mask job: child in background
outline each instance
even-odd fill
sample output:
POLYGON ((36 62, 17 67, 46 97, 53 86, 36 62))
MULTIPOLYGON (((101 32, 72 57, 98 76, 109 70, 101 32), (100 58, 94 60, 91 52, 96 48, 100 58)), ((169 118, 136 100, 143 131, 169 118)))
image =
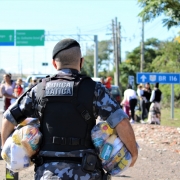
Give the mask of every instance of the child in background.
POLYGON ((130 118, 130 105, 128 100, 123 100, 121 103, 122 108, 123 106, 123 110, 130 118))
POLYGON ((111 84, 112 78, 111 77, 107 77, 105 80, 105 85, 107 89, 111 90, 111 84))
POLYGON ((18 97, 23 93, 22 80, 21 78, 18 78, 16 82, 16 85, 14 91, 16 97, 18 97))
MULTIPOLYGON (((16 82, 16 84, 14 90, 14 94, 17 99, 23 92, 22 81, 22 79, 20 78, 18 78, 16 82)), ((14 103, 16 99, 11 99, 11 104, 13 104, 14 103)))

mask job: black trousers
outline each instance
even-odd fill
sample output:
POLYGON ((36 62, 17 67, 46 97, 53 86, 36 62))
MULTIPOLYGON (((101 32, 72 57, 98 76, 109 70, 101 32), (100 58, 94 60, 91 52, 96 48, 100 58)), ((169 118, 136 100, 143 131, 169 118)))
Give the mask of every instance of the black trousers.
POLYGON ((146 103, 145 107, 146 105, 146 111, 147 115, 148 115, 151 103, 152 102, 146 102, 145 105, 146 103))
POLYGON ((137 99, 132 99, 129 101, 131 113, 131 117, 134 121, 135 109, 135 108, 137 104, 137 99))
POLYGON ((144 100, 140 100, 141 116, 141 120, 144 120, 146 117, 146 104, 144 100))

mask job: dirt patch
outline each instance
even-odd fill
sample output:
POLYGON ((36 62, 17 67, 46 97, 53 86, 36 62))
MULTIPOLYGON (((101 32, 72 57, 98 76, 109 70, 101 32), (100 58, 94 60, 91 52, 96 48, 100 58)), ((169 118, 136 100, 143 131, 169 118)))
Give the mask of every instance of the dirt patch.
MULTIPOLYGON (((180 180, 180 173, 179 169, 180 165, 180 128, 168 127, 155 125, 141 124, 133 124, 132 126, 136 135, 136 139, 140 147, 139 152, 139 156, 137 161, 134 167, 130 168, 122 174, 120 179, 125 180, 129 179, 134 180, 180 180)), ((117 180, 119 178, 113 178, 113 180, 117 180)))

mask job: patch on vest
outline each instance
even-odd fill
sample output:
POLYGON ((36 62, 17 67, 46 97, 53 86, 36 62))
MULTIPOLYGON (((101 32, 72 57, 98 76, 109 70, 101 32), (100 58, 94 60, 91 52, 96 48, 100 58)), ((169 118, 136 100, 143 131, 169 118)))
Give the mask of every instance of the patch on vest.
POLYGON ((74 82, 70 81, 72 82, 63 81, 59 82, 60 81, 56 82, 58 81, 55 82, 51 81, 46 84, 45 96, 73 96, 73 88, 74 82))

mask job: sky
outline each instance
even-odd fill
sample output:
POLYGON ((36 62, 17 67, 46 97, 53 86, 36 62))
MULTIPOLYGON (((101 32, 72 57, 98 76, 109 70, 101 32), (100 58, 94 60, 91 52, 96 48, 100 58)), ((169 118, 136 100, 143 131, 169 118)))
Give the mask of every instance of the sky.
MULTIPOLYGON (((0 46, 0 69, 4 69, 6 72, 26 74, 33 73, 52 74, 56 72, 51 64, 52 60, 52 52, 53 48, 58 41, 64 38, 73 38, 80 42, 83 54, 85 56, 86 48, 94 44, 94 35, 97 35, 99 41, 112 39, 112 22, 117 16, 117 20, 121 25, 121 54, 122 60, 125 59, 125 55, 127 51, 131 51, 141 43, 142 27, 141 19, 137 16, 141 9, 137 3, 138 0, 0 0, 0 30, 45 30, 45 46, 0 46), (48 66, 42 66, 42 63, 48 63, 48 66), (50 39, 55 36, 54 40, 50 39)), ((168 40, 178 35, 179 29, 177 28, 168 29, 162 25, 162 16, 152 21, 144 24, 144 40, 151 38, 157 38, 160 40, 168 40)))

